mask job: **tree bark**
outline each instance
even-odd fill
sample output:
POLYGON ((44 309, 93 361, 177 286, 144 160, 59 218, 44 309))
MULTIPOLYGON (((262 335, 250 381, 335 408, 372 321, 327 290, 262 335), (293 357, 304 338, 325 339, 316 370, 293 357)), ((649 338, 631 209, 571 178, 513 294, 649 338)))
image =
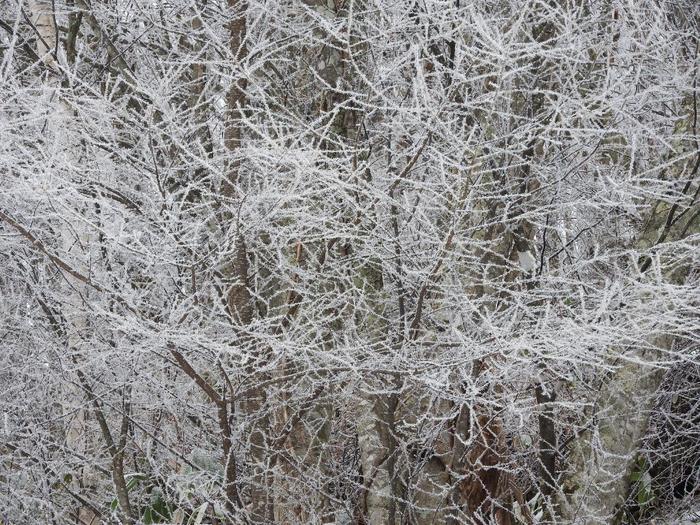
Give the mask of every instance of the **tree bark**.
MULTIPOLYGON (((559 498, 560 514, 566 523, 592 525, 612 523, 621 508, 628 493, 630 474, 640 442, 647 428, 647 424, 654 397, 663 377, 663 370, 638 363, 650 359, 640 351, 630 357, 638 358, 640 362, 631 362, 622 366, 610 380, 606 381, 595 404, 594 413, 595 418, 587 429, 572 442, 569 463, 569 471, 563 484, 563 493, 559 498)), ((671 351, 674 338, 666 335, 656 338, 654 346, 660 351, 671 351)))

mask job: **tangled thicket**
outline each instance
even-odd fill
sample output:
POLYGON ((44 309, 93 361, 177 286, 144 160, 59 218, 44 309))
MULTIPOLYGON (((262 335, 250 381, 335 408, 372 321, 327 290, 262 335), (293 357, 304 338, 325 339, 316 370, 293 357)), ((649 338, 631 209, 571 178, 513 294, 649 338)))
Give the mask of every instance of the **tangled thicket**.
POLYGON ((11 0, 0 7, 0 524, 426 524, 641 523, 652 519, 678 522, 697 507, 700 472, 699 338, 700 330, 700 148, 697 81, 700 45, 700 4, 692 0, 11 0))

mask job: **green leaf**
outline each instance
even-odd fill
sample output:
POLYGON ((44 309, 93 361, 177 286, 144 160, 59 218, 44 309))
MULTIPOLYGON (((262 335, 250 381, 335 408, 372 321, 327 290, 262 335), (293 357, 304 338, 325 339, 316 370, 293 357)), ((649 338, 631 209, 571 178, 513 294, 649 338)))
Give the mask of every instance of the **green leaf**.
POLYGON ((652 481, 651 476, 648 471, 642 474, 640 480, 640 485, 637 494, 637 503, 641 506, 645 506, 650 504, 654 499, 654 495, 651 487, 652 485, 652 481))
POLYGON ((165 521, 170 521, 171 515, 171 511, 170 507, 166 501, 159 495, 158 495, 152 504, 149 509, 159 518, 165 521))
POLYGON ((126 476, 129 480, 126 485, 127 492, 131 491, 135 487, 142 481, 147 480, 147 475, 140 473, 131 474, 126 476))
POLYGON ((209 503, 203 503, 199 508, 196 513, 192 516, 188 522, 188 525, 201 525, 205 515, 209 503))

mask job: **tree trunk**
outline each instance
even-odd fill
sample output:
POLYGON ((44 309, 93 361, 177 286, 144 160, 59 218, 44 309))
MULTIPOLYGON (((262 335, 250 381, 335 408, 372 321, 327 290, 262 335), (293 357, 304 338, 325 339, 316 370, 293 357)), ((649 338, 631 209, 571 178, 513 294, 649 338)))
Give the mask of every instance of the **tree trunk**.
MULTIPOLYGON (((663 370, 639 363, 650 358, 641 351, 631 356, 639 361, 624 364, 602 388, 594 408, 594 420, 590 422, 589 427, 572 442, 569 463, 569 470, 563 484, 563 495, 559 497, 560 514, 566 523, 591 525, 612 523, 628 494, 630 476, 641 439, 646 431, 648 420, 654 397, 663 377, 663 370)), ((655 346, 660 352, 672 350, 673 340, 672 336, 661 336, 655 339, 655 346)))

